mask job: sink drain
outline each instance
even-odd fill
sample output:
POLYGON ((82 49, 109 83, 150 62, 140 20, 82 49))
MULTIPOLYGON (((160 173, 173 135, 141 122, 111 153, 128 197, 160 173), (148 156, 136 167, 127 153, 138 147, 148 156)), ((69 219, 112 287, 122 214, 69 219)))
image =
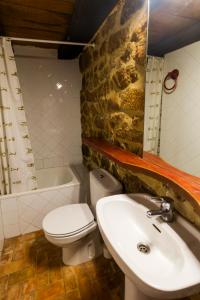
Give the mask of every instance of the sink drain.
POLYGON ((138 243, 137 245, 137 249, 141 252, 145 254, 148 254, 150 252, 150 248, 147 244, 143 243, 138 243))

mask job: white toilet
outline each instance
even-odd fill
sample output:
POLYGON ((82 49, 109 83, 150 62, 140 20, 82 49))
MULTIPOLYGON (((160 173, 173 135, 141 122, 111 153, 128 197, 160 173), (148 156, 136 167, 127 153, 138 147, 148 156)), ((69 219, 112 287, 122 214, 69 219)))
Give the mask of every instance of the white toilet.
POLYGON ((69 265, 77 265, 90 260, 98 256, 102 253, 102 244, 99 231, 95 220, 96 212, 96 203, 100 198, 111 195, 121 193, 122 187, 120 183, 108 172, 102 169, 97 169, 90 172, 90 192, 91 208, 85 203, 67 205, 59 208, 55 209, 46 215, 43 221, 43 230, 48 241, 58 246, 62 247, 63 259, 64 264, 69 265))

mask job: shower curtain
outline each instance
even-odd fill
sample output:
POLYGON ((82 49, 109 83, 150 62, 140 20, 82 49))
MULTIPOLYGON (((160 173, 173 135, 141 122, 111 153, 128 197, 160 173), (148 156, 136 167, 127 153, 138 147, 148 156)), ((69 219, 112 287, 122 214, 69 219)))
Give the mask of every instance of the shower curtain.
POLYGON ((146 75, 145 98, 145 119, 144 142, 144 150, 151 153, 155 154, 159 154, 159 149, 160 127, 161 110, 162 90, 163 71, 164 63, 164 59, 159 57, 148 56, 146 75))
POLYGON ((34 159, 30 142, 23 102, 22 95, 17 74, 16 64, 11 44, 10 39, 2 38, 0 41, 0 195, 6 194, 22 192, 35 189, 37 188, 37 183, 35 174, 34 159))

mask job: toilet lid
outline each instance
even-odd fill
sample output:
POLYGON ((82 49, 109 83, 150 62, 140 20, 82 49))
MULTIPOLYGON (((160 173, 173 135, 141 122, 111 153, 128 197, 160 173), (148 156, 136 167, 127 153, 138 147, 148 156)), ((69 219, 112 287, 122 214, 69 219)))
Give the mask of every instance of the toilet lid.
POLYGON ((91 225, 94 221, 94 217, 88 205, 86 204, 70 204, 72 205, 68 205, 60 207, 56 209, 55 209, 45 216, 44 220, 43 221, 43 229, 48 233, 54 235, 65 235, 75 233, 84 227, 85 227, 91 223, 91 225))

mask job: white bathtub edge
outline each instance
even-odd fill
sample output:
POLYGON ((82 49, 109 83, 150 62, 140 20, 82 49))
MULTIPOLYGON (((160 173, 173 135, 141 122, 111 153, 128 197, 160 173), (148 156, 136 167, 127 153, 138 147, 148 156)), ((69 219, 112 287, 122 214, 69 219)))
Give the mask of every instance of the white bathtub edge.
POLYGON ((30 194, 34 193, 41 193, 47 191, 54 190, 62 188, 67 188, 65 187, 80 185, 81 183, 77 177, 75 173, 70 167, 68 167, 70 174, 71 172, 72 177, 72 181, 68 182, 68 183, 56 186, 44 188, 22 192, 18 193, 14 193, 7 195, 0 195, 0 200, 3 200, 12 197, 16 198, 19 197, 30 194))

